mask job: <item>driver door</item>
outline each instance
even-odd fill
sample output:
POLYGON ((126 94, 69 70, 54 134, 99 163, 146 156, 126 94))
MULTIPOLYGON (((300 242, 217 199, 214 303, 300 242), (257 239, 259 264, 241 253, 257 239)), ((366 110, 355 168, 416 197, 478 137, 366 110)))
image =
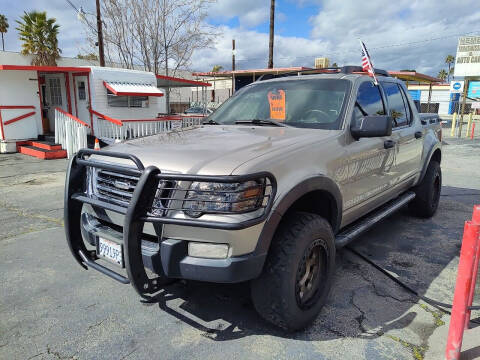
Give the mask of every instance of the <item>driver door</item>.
MULTIPOLYGON (((395 178, 395 160, 396 150, 395 146, 386 149, 386 144, 390 144, 391 136, 354 139, 348 133, 347 138, 347 156, 342 165, 340 178, 341 190, 344 197, 343 206, 347 222, 351 222, 366 212, 376 207, 383 202, 387 190, 394 186, 395 178)), ((385 104, 379 86, 375 86, 370 80, 359 85, 354 110, 351 121, 353 125, 365 116, 370 115, 385 115, 385 104)))

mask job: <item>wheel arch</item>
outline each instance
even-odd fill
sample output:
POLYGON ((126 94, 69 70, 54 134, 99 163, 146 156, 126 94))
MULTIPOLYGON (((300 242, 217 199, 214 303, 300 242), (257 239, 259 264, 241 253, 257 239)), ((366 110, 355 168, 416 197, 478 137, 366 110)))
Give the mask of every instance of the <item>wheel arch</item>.
POLYGON ((320 215, 326 219, 330 224, 334 233, 338 231, 341 223, 342 209, 342 198, 340 190, 333 180, 323 175, 319 175, 305 180, 295 186, 286 193, 278 202, 274 207, 262 230, 255 252, 258 253, 267 253, 274 235, 281 221, 289 212, 296 211, 302 211, 314 213, 320 215))
POLYGON ((426 173, 429 164, 432 160, 436 161, 440 164, 441 163, 442 155, 441 148, 440 144, 437 144, 433 146, 432 147, 425 158, 425 162, 423 165, 421 173, 417 183, 418 184, 422 181, 426 173))

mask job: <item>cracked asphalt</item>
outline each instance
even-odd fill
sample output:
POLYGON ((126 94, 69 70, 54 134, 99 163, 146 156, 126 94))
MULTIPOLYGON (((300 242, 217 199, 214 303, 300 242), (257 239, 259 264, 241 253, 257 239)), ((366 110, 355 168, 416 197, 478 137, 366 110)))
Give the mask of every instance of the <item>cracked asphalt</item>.
MULTIPOLYGON (((417 299, 347 249, 337 252, 337 269, 333 288, 328 302, 314 323, 304 331, 292 334, 285 333, 267 324, 257 316, 250 301, 248 284, 218 285, 195 282, 177 282, 164 289, 157 304, 142 304, 131 286, 120 284, 92 270, 82 270, 72 257, 65 242, 63 228, 63 188, 66 160, 41 161, 19 154, 0 155, 0 359, 188 359, 192 358, 233 359, 441 359, 445 345, 444 331, 448 328, 449 315, 417 299)), ((379 224, 350 246, 394 274, 424 295, 446 303, 452 300, 464 221, 471 217, 472 207, 480 202, 480 141, 447 139, 442 164, 444 185, 439 210, 435 217, 426 220, 410 217, 405 208, 379 224)), ((479 345, 467 349, 469 358, 480 357, 479 345)), ((480 327, 472 330, 479 338, 480 327)), ((473 312, 472 317, 480 317, 480 312, 473 312)), ((476 295, 480 302, 480 286, 476 295)))

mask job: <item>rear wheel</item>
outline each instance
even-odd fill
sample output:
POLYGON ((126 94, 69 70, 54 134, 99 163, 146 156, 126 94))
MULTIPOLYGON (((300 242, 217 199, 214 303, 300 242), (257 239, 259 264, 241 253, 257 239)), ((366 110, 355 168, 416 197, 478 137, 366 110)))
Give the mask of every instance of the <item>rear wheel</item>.
POLYGON ((409 203, 409 207, 413 214, 417 216, 427 218, 433 216, 437 210, 440 198, 442 182, 442 177, 440 164, 436 161, 432 160, 429 164, 425 175, 421 183, 414 188, 416 195, 415 199, 409 203))
POLYGON ((302 329, 314 320, 327 299, 332 282, 335 265, 335 248, 334 235, 328 222, 319 215, 297 212, 290 215, 288 219, 281 224, 273 240, 264 268, 262 275, 251 282, 252 299, 257 312, 265 319, 273 324, 290 331, 302 329))

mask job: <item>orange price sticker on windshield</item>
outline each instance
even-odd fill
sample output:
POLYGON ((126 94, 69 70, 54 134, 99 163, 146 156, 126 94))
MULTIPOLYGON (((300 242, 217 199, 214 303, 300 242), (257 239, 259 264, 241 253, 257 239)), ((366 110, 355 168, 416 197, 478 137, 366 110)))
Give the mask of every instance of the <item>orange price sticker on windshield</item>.
POLYGON ((285 97, 285 90, 279 90, 275 93, 271 91, 268 94, 268 99, 270 107, 270 118, 276 120, 286 120, 285 97))

